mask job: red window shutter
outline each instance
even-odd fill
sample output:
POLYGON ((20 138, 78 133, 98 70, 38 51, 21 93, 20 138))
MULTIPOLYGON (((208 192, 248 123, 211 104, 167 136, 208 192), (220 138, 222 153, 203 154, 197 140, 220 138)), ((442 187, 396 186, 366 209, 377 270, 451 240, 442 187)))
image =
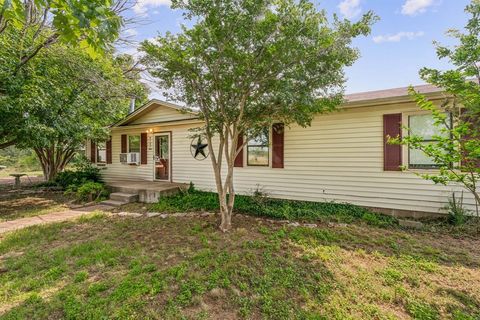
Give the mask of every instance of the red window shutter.
POLYGON ((396 145, 388 144, 388 137, 402 137, 402 113, 396 114, 387 114, 383 115, 384 141, 384 171, 401 171, 402 159, 402 145, 396 145))
POLYGON ((127 153, 127 136, 126 134, 122 134, 121 137, 121 153, 127 153))
MULTIPOLYGON (((466 109, 462 109, 461 111, 462 115, 462 120, 464 123, 468 123, 470 124, 470 128, 474 128, 479 126, 480 124, 480 119, 476 118, 476 119, 473 117, 466 114, 467 110, 466 109)), ((461 164, 462 167, 469 166, 467 165, 473 164, 474 167, 476 167, 480 168, 480 159, 472 159, 468 160, 466 159, 462 159, 461 164)), ((464 136, 462 140, 465 142, 467 142, 470 140, 476 139, 478 137, 473 137, 470 135, 466 135, 468 136, 464 136)), ((468 153, 464 150, 462 152, 465 157, 466 153, 468 153)))
POLYGON ((111 136, 110 138, 106 143, 106 162, 107 164, 111 164, 112 162, 112 143, 111 136))
POLYGON ((141 138, 140 155, 141 159, 140 163, 143 164, 147 164, 147 133, 141 133, 141 138))
POLYGON ((91 141, 90 146, 90 159, 92 163, 95 163, 96 161, 96 156, 97 150, 96 145, 94 141, 91 141))
POLYGON ((277 124, 273 124, 272 129, 272 168, 284 168, 284 123, 278 123, 277 124))
POLYGON ((234 161, 234 167, 243 167, 243 136, 244 135, 240 134, 238 136, 237 146, 237 150, 240 149, 241 149, 234 161))

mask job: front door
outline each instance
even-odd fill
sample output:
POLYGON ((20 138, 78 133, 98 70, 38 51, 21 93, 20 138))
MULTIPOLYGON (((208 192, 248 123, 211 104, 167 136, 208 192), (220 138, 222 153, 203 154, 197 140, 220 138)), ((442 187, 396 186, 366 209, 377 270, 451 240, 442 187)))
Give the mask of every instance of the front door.
POLYGON ((155 135, 155 146, 154 161, 155 165, 154 170, 155 170, 154 174, 156 180, 170 180, 171 171, 170 142, 170 136, 167 132, 166 134, 159 134, 155 135))

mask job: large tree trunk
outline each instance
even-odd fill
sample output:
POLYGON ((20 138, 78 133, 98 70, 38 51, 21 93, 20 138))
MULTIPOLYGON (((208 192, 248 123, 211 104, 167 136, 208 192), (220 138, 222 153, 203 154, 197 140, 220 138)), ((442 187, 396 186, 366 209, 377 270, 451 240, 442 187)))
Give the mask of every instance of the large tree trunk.
POLYGON ((220 135, 219 140, 218 153, 215 154, 212 143, 212 135, 207 134, 208 147, 211 156, 219 202, 221 222, 219 227, 221 231, 226 232, 230 230, 232 225, 231 224, 235 198, 235 194, 233 180, 234 164, 234 160, 237 154, 237 142, 238 136, 235 129, 231 132, 229 127, 226 127, 224 132, 220 135), (227 166, 227 173, 224 181, 222 175, 222 168, 224 161, 227 166))
POLYGON ((73 157, 75 153, 74 148, 60 144, 53 143, 48 147, 39 147, 34 149, 41 164, 45 181, 53 181, 56 177, 59 172, 62 172, 73 157))
POLYGON ((228 197, 225 191, 222 195, 219 192, 220 211, 221 221, 220 226, 220 230, 224 232, 228 231, 231 227, 231 223, 232 209, 234 208, 229 208, 227 203, 227 199, 228 197))
POLYGON ((222 194, 219 193, 220 207, 221 220, 220 229, 225 232, 231 229, 231 222, 233 211, 234 206, 235 194, 233 183, 233 163, 232 166, 229 165, 227 177, 225 183, 222 194))

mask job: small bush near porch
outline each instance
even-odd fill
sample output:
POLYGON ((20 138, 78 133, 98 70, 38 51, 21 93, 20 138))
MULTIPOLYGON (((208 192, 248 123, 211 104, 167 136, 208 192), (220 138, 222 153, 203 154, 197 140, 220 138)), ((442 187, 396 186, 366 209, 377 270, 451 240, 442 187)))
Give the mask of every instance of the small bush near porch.
POLYGON ((479 319, 480 313, 480 240, 466 236, 455 237, 447 233, 403 230, 395 226, 377 227, 358 220, 351 223, 320 223, 317 228, 294 227, 249 216, 237 215, 231 232, 223 233, 218 230, 216 217, 127 217, 96 215, 78 221, 30 228, 0 237, 0 317, 4 319, 98 319, 102 318, 161 319, 316 319, 479 319))

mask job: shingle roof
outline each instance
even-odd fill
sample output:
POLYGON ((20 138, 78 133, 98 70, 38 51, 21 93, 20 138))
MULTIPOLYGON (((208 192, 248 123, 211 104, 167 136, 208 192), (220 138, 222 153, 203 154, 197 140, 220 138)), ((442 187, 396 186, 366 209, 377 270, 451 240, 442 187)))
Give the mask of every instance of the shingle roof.
MULTIPOLYGON (((356 93, 346 95, 345 98, 348 103, 381 99, 386 99, 391 98, 408 96, 408 87, 401 87, 399 88, 394 88, 390 89, 373 91, 356 93)), ((443 92, 441 88, 431 85, 427 84, 425 85, 420 85, 414 86, 415 90, 423 94, 443 92)))

